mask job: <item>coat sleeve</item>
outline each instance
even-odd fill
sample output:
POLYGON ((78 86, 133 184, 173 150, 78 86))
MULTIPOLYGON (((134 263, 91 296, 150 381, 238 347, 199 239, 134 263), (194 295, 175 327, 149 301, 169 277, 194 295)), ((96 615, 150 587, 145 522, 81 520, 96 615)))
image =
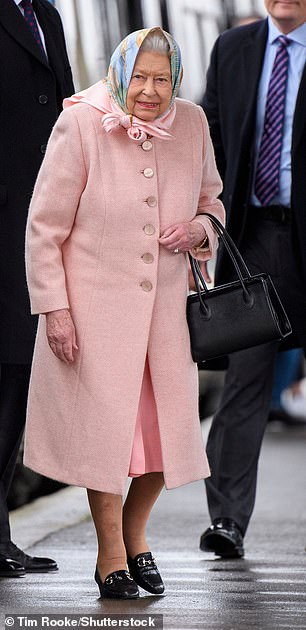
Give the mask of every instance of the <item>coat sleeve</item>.
POLYGON ((218 237, 208 217, 202 216, 205 211, 217 217, 224 225, 225 221, 225 212, 223 204, 218 198, 222 191, 222 182, 217 170, 212 142, 210 136, 207 120, 201 108, 198 107, 203 133, 203 167, 202 182, 196 217, 193 220, 201 223, 205 229, 208 237, 208 246, 204 248, 191 248, 191 255, 202 261, 209 260, 215 253, 218 246, 218 237))
POLYGON ((85 188, 87 177, 83 155, 81 136, 78 121, 72 107, 61 113, 50 137, 47 149, 34 189, 29 211, 26 232, 26 263, 27 279, 30 296, 32 314, 43 313, 64 308, 69 308, 69 302, 66 287, 65 269, 63 264, 62 247, 72 230, 82 192, 85 188))

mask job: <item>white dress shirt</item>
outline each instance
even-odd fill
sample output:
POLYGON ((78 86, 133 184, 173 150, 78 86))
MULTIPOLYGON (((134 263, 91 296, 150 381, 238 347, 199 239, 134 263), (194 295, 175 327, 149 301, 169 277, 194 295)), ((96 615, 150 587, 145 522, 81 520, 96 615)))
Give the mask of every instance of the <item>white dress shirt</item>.
MULTIPOLYGON (((299 27, 286 35, 291 42, 287 49, 289 57, 288 79, 286 93, 285 115, 283 131, 283 140, 280 165, 280 183, 279 192, 271 202, 271 205, 278 204, 290 207, 291 191, 291 150, 293 119, 299 87, 306 60, 306 22, 299 27)), ((269 30, 261 77, 259 84, 257 98, 257 111, 255 145, 255 159, 254 178, 250 204, 259 206, 260 204, 254 192, 254 185, 257 162, 264 124, 265 108, 269 82, 278 46, 276 39, 282 34, 277 28, 269 15, 268 22, 269 30)))

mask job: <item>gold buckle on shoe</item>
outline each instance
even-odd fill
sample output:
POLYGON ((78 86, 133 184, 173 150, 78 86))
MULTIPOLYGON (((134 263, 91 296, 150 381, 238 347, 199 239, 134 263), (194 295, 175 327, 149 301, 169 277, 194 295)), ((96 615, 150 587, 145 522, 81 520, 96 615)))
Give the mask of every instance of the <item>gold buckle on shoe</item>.
POLYGON ((153 558, 150 560, 146 560, 145 558, 141 557, 142 558, 138 558, 137 563, 138 566, 141 567, 150 566, 150 565, 155 563, 155 559, 153 558))

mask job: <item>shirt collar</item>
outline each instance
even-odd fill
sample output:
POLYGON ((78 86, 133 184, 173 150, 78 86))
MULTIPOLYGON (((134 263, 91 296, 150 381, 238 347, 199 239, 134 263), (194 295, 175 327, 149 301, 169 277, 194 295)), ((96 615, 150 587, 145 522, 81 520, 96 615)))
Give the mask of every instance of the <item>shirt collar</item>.
MULTIPOLYGON (((297 28, 292 31, 286 35, 288 38, 296 43, 306 47, 306 22, 297 28)), ((268 37, 269 44, 273 44, 278 37, 283 34, 279 30, 274 23, 270 15, 269 14, 268 19, 269 32, 268 37)))

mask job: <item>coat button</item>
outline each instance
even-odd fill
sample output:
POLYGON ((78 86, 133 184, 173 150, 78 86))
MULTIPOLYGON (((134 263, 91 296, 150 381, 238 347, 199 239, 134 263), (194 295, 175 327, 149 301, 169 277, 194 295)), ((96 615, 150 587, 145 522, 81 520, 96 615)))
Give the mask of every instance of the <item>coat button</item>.
POLYGON ((144 263, 149 264, 153 263, 154 259, 154 256, 150 253, 144 253, 146 254, 142 255, 142 259, 144 263))
POLYGON ((45 154, 47 146, 46 144, 42 144, 40 147, 40 152, 43 154, 45 154))
POLYGON ((43 105, 47 103, 48 101, 48 96, 44 94, 43 94, 38 97, 38 99, 39 103, 43 105))
POLYGON ((157 200, 154 196, 150 196, 146 199, 146 203, 151 207, 155 207, 157 204, 157 200))
POLYGON ((153 225, 149 224, 146 224, 143 229, 146 235, 153 235, 155 233, 155 229, 153 225))
POLYGON ((154 176, 154 172, 153 169, 148 167, 143 170, 143 173, 146 178, 151 178, 154 176))
POLYGON ((151 150, 153 146, 152 142, 148 141, 150 140, 145 140, 142 144, 142 146, 141 144, 143 150, 145 151, 149 151, 151 150))
POLYGON ((144 280, 146 281, 142 281, 140 285, 144 292, 149 292, 151 291, 153 287, 151 282, 148 280, 144 280))

